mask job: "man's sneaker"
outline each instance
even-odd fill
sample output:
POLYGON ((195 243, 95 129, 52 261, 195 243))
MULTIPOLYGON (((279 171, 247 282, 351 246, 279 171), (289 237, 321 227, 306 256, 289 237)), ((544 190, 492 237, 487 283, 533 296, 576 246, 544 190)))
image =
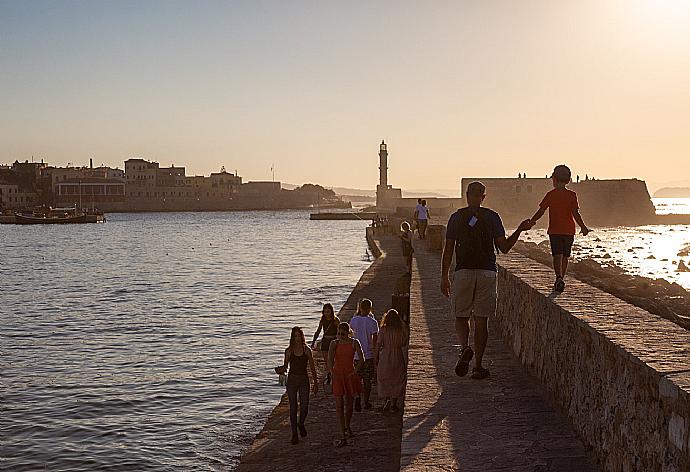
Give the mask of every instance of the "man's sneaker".
POLYGON ((465 346, 459 354, 459 358, 456 364, 455 368, 455 372, 458 376, 462 377, 466 375, 469 369, 469 363, 473 357, 473 350, 469 346, 465 346))
POLYGON ((361 399, 360 397, 356 397, 355 399, 354 406, 354 410, 357 412, 362 412, 361 399))
POLYGON ((483 379, 488 377, 490 373, 489 370, 482 367, 474 367, 471 376, 474 379, 483 379))
POLYGON ((560 278, 560 277, 556 279, 554 286, 554 291, 559 292, 563 292, 565 288, 565 283, 563 279, 563 278, 560 278))

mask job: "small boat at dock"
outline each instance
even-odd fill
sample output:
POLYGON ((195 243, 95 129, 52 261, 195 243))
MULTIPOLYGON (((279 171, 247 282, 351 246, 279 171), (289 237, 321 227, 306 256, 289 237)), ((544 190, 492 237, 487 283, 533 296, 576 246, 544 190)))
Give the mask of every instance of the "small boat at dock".
POLYGON ((14 213, 14 223, 26 225, 29 224, 72 224, 105 222, 105 217, 103 213, 94 211, 87 213, 71 207, 63 208, 39 208, 29 212, 14 213))

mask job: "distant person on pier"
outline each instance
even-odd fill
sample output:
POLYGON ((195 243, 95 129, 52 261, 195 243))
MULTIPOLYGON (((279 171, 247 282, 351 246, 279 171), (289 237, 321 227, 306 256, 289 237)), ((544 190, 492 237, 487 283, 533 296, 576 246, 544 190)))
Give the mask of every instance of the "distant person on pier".
POLYGON ((426 231, 428 223, 428 219, 430 218, 429 212, 426 200, 422 199, 420 203, 416 206, 414 214, 414 218, 416 222, 418 234, 420 239, 425 239, 426 235, 426 231))
POLYGON ((412 232, 409 223, 405 221, 401 225, 401 232, 400 236, 401 240, 403 256, 405 257, 407 273, 411 273, 411 268, 412 256, 414 252, 412 241, 412 232))
POLYGON ((347 446, 347 438, 352 436, 351 421, 353 413, 353 400, 355 396, 359 395, 362 389, 360 378, 357 374, 354 363, 355 354, 359 354, 360 363, 364 362, 365 358, 358 340, 352 338, 352 331, 348 323, 341 322, 338 329, 338 337, 330 345, 327 368, 332 375, 332 382, 333 394, 336 400, 336 411, 342 438, 335 442, 337 447, 347 446))
MULTIPOLYGON (((358 372, 363 382, 363 398, 357 397, 354 405, 355 411, 360 412, 362 408, 369 410, 372 406, 369 401, 375 373, 374 354, 377 348, 377 341, 379 329, 379 325, 372 312, 373 303, 368 298, 362 298, 358 305, 357 313, 350 321, 350 325, 354 332, 354 336, 359 342, 364 355, 364 360, 359 366, 358 372)), ((355 357, 356 360, 362 360, 362 356, 358 353, 355 357)))
POLYGON ((412 227, 411 227, 413 234, 415 230, 416 230, 419 236, 418 217, 420 208, 422 205, 422 198, 418 198, 413 215, 412 220, 412 227))
POLYGON ((322 309, 322 313, 317 330, 314 334, 311 344, 311 348, 314 348, 319 335, 323 328, 323 336, 320 345, 320 351, 321 351, 324 363, 326 363, 329 350, 330 344, 337 336, 337 332, 340 320, 335 313, 333 305, 330 303, 325 303, 322 309))
POLYGON ((566 273, 576 230, 575 221, 580 226, 582 235, 586 236, 590 231, 585 224, 579 212, 579 207, 576 193, 565 186, 571 182, 571 171, 566 165, 557 165, 551 176, 554 188, 546 194, 539 206, 538 210, 531 219, 534 224, 543 216, 547 209, 549 210, 549 219, 548 232, 553 260, 553 266, 556 278, 554 285, 554 291, 563 292, 565 288, 564 278, 566 273))
POLYGON ((510 237, 506 239, 505 232, 500 216, 492 210, 480 206, 485 198, 485 186, 480 182, 469 183, 466 192, 467 207, 459 209, 450 218, 447 226, 446 241, 442 257, 441 290, 444 295, 450 298, 451 312, 455 319, 455 327, 460 346, 459 357, 454 370, 458 376, 464 376, 468 373, 470 360, 475 357, 475 365, 472 371, 472 379, 483 379, 489 375, 489 370, 482 365, 483 355, 488 341, 488 319, 495 314, 497 299, 497 269, 495 248, 506 254, 517 241, 521 232, 530 229, 534 224, 529 220, 524 220, 510 237), (476 352, 469 346, 470 320, 472 316, 474 327, 474 341, 476 352), (452 284, 449 275, 450 267, 455 253, 456 262, 452 284))
POLYGON ((289 346, 285 351, 283 368, 277 368, 278 373, 284 373, 289 365, 289 371, 286 384, 290 408, 290 418, 292 433, 291 444, 299 444, 298 432, 303 437, 307 435, 307 431, 305 427, 305 421, 308 414, 310 389, 309 378, 307 371, 307 365, 312 375, 314 395, 318 392, 318 381, 311 349, 307 346, 304 334, 300 327, 293 327, 289 346), (299 398, 299 423, 298 420, 298 396, 299 398))
POLYGON ((407 328, 396 309, 390 309, 384 316, 382 320, 375 357, 375 363, 377 367, 377 389, 378 397, 386 400, 382 409, 383 413, 391 412, 395 413, 399 412, 398 401, 403 398, 406 381, 406 362, 404 349, 407 344, 407 328))

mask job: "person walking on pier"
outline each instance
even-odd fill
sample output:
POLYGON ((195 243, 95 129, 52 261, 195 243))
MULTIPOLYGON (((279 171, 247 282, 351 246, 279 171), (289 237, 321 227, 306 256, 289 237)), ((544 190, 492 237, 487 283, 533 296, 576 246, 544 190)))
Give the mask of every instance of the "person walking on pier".
POLYGON ((505 231, 500 216, 492 210, 481 206, 485 196, 486 187, 481 183, 476 181, 469 184, 466 191, 467 207, 459 209, 450 218, 447 226, 446 241, 442 257, 441 290, 446 297, 450 297, 451 312, 455 319, 455 327, 460 346, 459 358, 454 369, 458 376, 465 376, 469 369, 469 363, 475 356, 475 366, 472 372, 472 379, 483 379, 489 375, 489 370, 482 365, 483 355, 488 341, 488 319, 495 314, 497 298, 497 281, 496 248, 506 254, 517 241, 521 232, 529 229, 535 225, 531 220, 524 220, 510 237, 505 238, 505 231), (470 317, 473 317, 475 353, 469 345, 470 317), (456 261, 452 285, 448 274, 454 253, 456 261))
POLYGON ((416 223, 417 221, 418 234, 420 239, 426 239, 426 231, 428 223, 430 216, 426 200, 422 199, 420 203, 416 206, 414 216, 416 223))
POLYGON ((347 438, 352 437, 351 422, 353 411, 353 398, 360 394, 362 388, 360 378, 357 374, 354 363, 355 354, 359 354, 360 363, 364 362, 365 358, 360 343, 352 337, 352 331, 349 324, 345 322, 341 322, 338 328, 338 337, 330 344, 327 367, 332 376, 332 387, 336 402, 336 409, 341 435, 341 439, 336 442, 337 447, 347 446, 347 438))
POLYGON ((405 257, 407 274, 411 273, 412 256, 414 252, 412 241, 412 232, 409 223, 406 221, 401 224, 401 232, 400 237, 401 239, 403 256, 405 257))
POLYGON ((357 370, 363 382, 363 390, 362 399, 359 395, 355 400, 355 411, 360 412, 363 408, 369 411, 372 407, 369 401, 373 382, 375 374, 374 353, 377 348, 377 338, 379 330, 379 325, 372 312, 372 301, 366 298, 364 298, 359 301, 357 313, 350 321, 350 325, 354 332, 354 336, 359 342, 365 358, 363 358, 357 353, 354 359, 359 360, 364 359, 357 370))
POLYGON ((543 216, 547 209, 549 210, 549 219, 548 232, 553 260, 553 266, 556 278, 554 285, 554 291, 563 292, 565 288, 565 277, 576 231, 575 222, 580 226, 582 235, 586 236, 590 231, 584 222, 579 212, 577 194, 565 186, 571 182, 571 171, 566 165, 557 165, 551 176, 554 188, 545 195, 531 221, 535 223, 543 216))
POLYGON ((323 328, 323 336, 320 345, 320 350, 325 364, 327 360, 330 344, 337 336, 337 332, 340 320, 335 313, 333 305, 330 303, 325 303, 322 309, 322 313, 317 330, 314 335, 311 344, 311 348, 314 348, 319 335, 323 328))
POLYGON ((286 385, 290 408, 290 418, 292 433, 291 444, 299 444, 298 432, 303 437, 307 435, 307 431, 305 427, 305 421, 308 414, 310 388, 307 370, 307 364, 312 374, 313 388, 314 395, 318 392, 318 381, 311 349, 307 346, 304 334, 300 327, 292 327, 290 345, 285 351, 283 367, 277 369, 283 374, 290 365, 286 385), (299 398, 299 423, 298 420, 298 396, 299 398))
POLYGON ((375 359, 375 363, 377 367, 377 390, 379 398, 386 400, 382 410, 383 414, 389 411, 395 413, 399 412, 398 400, 403 398, 406 381, 406 365, 404 348, 407 344, 407 328, 396 309, 389 309, 382 319, 375 359))

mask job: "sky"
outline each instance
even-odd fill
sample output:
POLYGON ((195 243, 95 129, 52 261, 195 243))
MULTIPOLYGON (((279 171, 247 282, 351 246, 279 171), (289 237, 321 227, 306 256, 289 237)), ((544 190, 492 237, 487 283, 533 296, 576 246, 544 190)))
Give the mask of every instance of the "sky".
POLYGON ((438 1, 423 2, 241 1, 0 1, 0 163, 35 158, 57 165, 95 163, 123 167, 124 159, 136 157, 187 167, 187 174, 208 174, 224 167, 248 180, 270 180, 272 164, 278 181, 374 189, 378 179, 378 144, 385 138, 389 151, 389 183, 404 189, 454 189, 465 176, 542 176, 559 163, 567 163, 576 174, 605 178, 638 177, 655 183, 690 179, 690 2, 682 0, 438 1))

